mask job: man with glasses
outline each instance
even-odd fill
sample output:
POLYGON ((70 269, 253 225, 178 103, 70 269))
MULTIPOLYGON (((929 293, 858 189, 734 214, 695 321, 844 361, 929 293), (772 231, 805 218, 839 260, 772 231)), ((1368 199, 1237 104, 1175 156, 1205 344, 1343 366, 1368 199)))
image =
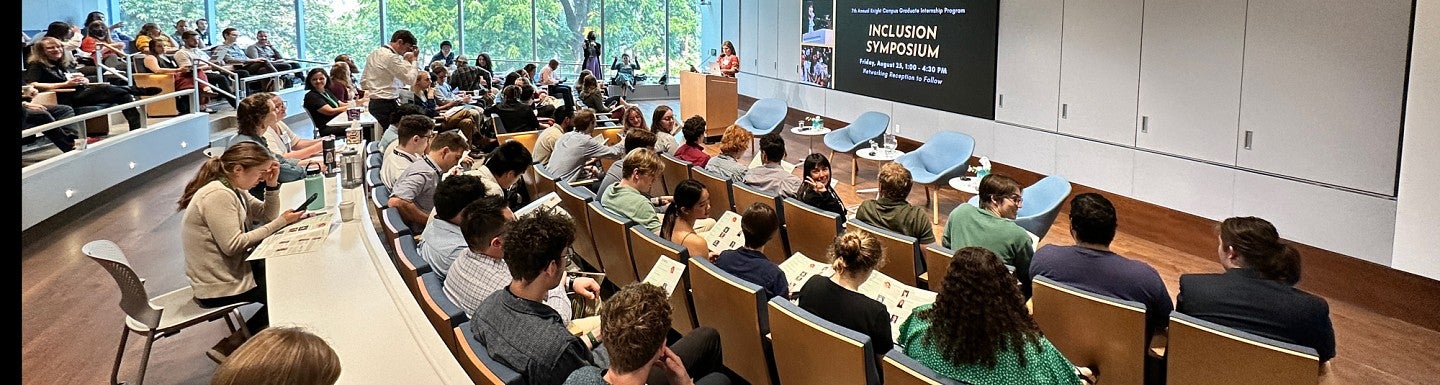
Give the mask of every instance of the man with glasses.
POLYGON ((433 120, 422 115, 406 115, 397 126, 399 138, 382 151, 381 182, 388 186, 393 186, 394 181, 399 178, 410 165, 425 155, 431 140, 435 136, 433 120))
POLYGON ((417 78, 418 69, 416 63, 418 50, 416 37, 409 31, 401 29, 394 32, 389 43, 374 50, 367 57, 367 66, 363 69, 360 86, 370 98, 369 111, 379 125, 387 128, 397 120, 393 114, 399 105, 400 89, 411 86, 417 78))
POLYGON ((1029 269, 1035 246, 1029 233, 1014 223, 1018 210, 1022 207, 1022 187, 1017 181, 1004 175, 992 173, 982 178, 978 189, 979 205, 961 204, 950 213, 942 238, 942 245, 953 250, 971 246, 984 247, 999 256, 1005 264, 1014 267, 1014 275, 1022 282, 1022 290, 1028 298, 1030 294, 1030 278, 1029 269))

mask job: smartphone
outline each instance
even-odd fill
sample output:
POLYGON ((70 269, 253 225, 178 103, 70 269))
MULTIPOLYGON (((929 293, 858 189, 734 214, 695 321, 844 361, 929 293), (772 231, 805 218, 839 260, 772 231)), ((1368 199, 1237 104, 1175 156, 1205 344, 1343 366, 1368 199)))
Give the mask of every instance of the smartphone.
POLYGON ((312 193, 307 200, 297 207, 294 211, 301 212, 305 211, 306 207, 318 198, 318 193, 312 193))

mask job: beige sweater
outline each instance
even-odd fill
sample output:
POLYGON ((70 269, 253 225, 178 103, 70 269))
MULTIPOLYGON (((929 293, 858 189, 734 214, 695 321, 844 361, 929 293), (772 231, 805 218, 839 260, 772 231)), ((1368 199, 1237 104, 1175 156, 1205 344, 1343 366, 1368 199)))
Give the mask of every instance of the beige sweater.
POLYGON ((186 209, 183 221, 182 239, 186 263, 186 274, 197 298, 209 299, 241 294, 257 286, 249 264, 245 261, 251 248, 257 245, 267 236, 283 227, 278 191, 267 191, 263 202, 246 192, 227 187, 219 181, 211 181, 196 192, 186 209), (253 230, 245 231, 251 217, 268 220, 266 224, 253 230))

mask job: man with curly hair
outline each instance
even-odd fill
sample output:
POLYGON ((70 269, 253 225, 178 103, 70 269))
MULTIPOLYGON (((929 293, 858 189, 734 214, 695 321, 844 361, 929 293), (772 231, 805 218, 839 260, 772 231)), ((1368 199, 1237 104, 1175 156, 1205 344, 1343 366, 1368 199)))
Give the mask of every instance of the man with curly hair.
POLYGON ((671 329, 671 307, 662 288, 644 283, 632 283, 613 296, 601 310, 602 333, 608 337, 605 343, 610 357, 609 369, 589 366, 576 370, 565 380, 566 385, 681 384, 730 384, 730 379, 718 372, 722 363, 718 333, 711 327, 699 327, 670 347, 665 345, 667 335, 671 329), (699 356, 701 359, 688 359, 684 356, 699 356))

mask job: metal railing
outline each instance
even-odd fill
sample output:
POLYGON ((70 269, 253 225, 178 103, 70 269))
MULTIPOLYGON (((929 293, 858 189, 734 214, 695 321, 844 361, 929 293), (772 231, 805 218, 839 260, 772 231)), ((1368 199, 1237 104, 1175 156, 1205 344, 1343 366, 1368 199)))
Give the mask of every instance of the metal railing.
POLYGON ((302 66, 298 68, 280 71, 264 74, 254 75, 242 78, 238 78, 236 84, 238 99, 242 98, 248 94, 248 87, 243 87, 242 85, 250 82, 280 77, 294 73, 302 73, 301 77, 296 86, 304 87, 305 80, 303 75, 305 72, 315 68, 328 68, 331 63, 325 63, 307 60, 291 59, 286 59, 287 62, 300 63, 319 63, 308 66, 302 66))
MULTIPOLYGON (((200 110, 199 99, 199 84, 190 89, 169 92, 98 110, 77 115, 26 129, 20 132, 20 138, 37 135, 49 130, 62 128, 74 124, 78 125, 80 138, 88 138, 86 125, 82 123, 95 117, 106 117, 108 122, 108 116, 113 113, 122 111, 131 108, 137 108, 162 101, 185 96, 189 96, 190 110, 192 114, 200 110)), ((146 114, 142 114, 140 125, 141 129, 147 128, 149 124, 146 114)), ((192 79, 198 75, 198 67, 191 65, 191 72, 192 79)), ((74 149, 82 150, 88 147, 88 142, 83 142, 74 149)), ((129 79, 134 85, 133 70, 129 79)), ((100 84, 109 85, 102 80, 100 84)))

